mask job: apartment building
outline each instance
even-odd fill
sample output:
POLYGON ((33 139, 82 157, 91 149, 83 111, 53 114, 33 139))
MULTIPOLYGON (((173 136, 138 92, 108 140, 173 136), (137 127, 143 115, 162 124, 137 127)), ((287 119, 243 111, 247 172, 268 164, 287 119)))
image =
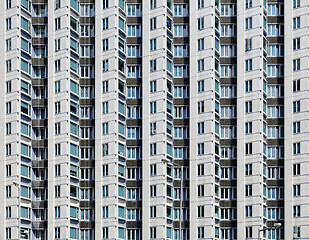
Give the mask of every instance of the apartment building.
POLYGON ((125 0, 2 0, 0 4, 1 79, 0 138, 0 182, 0 239, 78 239, 82 240, 115 239, 137 240, 160 239, 190 240, 205 239, 309 239, 309 144, 308 17, 309 3, 305 0, 125 0))

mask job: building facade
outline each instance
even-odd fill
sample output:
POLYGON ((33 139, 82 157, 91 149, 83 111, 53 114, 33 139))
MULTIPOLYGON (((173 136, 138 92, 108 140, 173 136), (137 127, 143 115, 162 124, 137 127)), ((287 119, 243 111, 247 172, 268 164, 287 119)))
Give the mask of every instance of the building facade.
POLYGON ((78 239, 82 240, 107 239, 147 240, 152 239, 309 239, 309 121, 308 20, 309 4, 307 0, 123 0, 2 0, 0 4, 1 55, 0 134, 0 204, 0 239, 78 239))

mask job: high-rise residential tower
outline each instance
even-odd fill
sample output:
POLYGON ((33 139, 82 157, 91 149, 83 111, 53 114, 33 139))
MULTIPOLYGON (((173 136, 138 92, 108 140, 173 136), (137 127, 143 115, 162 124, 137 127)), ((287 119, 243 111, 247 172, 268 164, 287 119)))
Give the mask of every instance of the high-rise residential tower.
POLYGON ((0 0, 0 74, 0 183, 0 239, 31 239, 128 240, 171 239, 176 240, 217 239, 238 240, 251 239, 309 239, 309 24, 309 0, 54 0, 0 0))

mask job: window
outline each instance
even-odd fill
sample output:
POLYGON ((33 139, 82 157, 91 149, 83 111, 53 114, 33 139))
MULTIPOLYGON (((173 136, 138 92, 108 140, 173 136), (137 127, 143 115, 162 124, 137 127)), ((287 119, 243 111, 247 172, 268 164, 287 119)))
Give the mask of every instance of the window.
POLYGON ((182 24, 178 25, 174 25, 174 36, 177 37, 187 37, 189 33, 189 32, 188 28, 189 29, 187 24, 182 24))
POLYGON ((301 194, 301 185, 299 184, 295 184, 297 185, 293 185, 293 195, 294 197, 302 195, 301 194))
POLYGON ((248 59, 250 60, 246 60, 245 63, 245 71, 247 72, 248 71, 252 71, 252 67, 253 63, 252 64, 252 59, 248 59))
POLYGON ((109 20, 108 22, 109 19, 108 18, 104 18, 102 21, 102 26, 104 31, 105 30, 109 28, 109 20))
POLYGON ((221 118, 232 118, 236 117, 236 112, 237 114, 236 110, 237 110, 235 106, 221 106, 221 118))
MULTIPOLYGON (((78 239, 78 237, 79 233, 78 235, 79 232, 77 228, 72 228, 71 226, 70 231, 70 238, 73 239, 78 239)), ((72 0, 71 3, 72 5, 72 0)))
POLYGON ((59 144, 55 144, 55 155, 57 156, 61 154, 61 145, 59 144))
POLYGON ((205 206, 198 206, 198 218, 202 218, 205 217, 205 206))
POLYGON ((267 97, 270 98, 279 98, 284 96, 284 90, 283 85, 268 85, 267 88, 267 97))
POLYGON ((198 169, 198 176, 203 176, 205 174, 205 170, 203 169, 205 169, 205 165, 203 164, 199 164, 197 165, 198 169))
POLYGON ((152 113, 156 113, 157 111, 157 106, 156 102, 151 102, 150 105, 150 111, 151 115, 152 113))
POLYGON ((102 105, 102 114, 104 114, 108 113, 108 102, 106 101, 107 102, 103 102, 102 105))
POLYGON ((12 29, 12 22, 11 18, 7 18, 9 19, 6 19, 6 30, 8 30, 12 29))
POLYGON ((282 126, 268 126, 268 129, 267 134, 268 138, 283 138, 284 136, 284 127, 282 126))
POLYGON ((6 63, 6 72, 11 72, 12 70, 12 60, 7 60, 6 63))
POLYGON ((293 29, 295 30, 299 28, 300 28, 300 17, 296 17, 294 18, 293 19, 293 29))
POLYGON ((269 3, 267 5, 267 15, 270 16, 282 16, 284 13, 283 8, 283 4, 279 4, 269 3))
POLYGON ((12 215, 11 212, 12 214, 11 207, 6 207, 6 218, 11 218, 12 215))
POLYGON ((200 51, 204 50, 204 46, 205 48, 204 43, 204 38, 200 39, 198 39, 198 51, 200 51))
POLYGON ((12 175, 12 165, 6 165, 6 177, 8 177, 12 175))
POLYGON ((60 197, 60 185, 56 186, 55 187, 55 197, 60 197))
POLYGON ((245 39, 245 50, 248 51, 252 50, 252 38, 247 38, 249 39, 245 39))
POLYGON ((189 76, 189 66, 183 65, 175 66, 174 64, 174 76, 175 78, 179 77, 177 78, 182 78, 182 77, 184 78, 189 76))
POLYGON ((236 77, 237 75, 237 70, 236 65, 220 65, 221 69, 221 72, 220 73, 222 78, 227 77, 236 77))
POLYGON ((300 0, 293 0, 293 8, 297 8, 300 7, 300 0))
POLYGON ((56 102, 55 105, 55 114, 60 113, 60 102, 56 102))
POLYGON ((282 159, 284 156, 284 151, 283 147, 279 147, 269 146, 267 152, 269 153, 267 154, 269 159, 282 159))
MULTIPOLYGON (((108 70, 108 58, 107 60, 103 60, 102 63, 102 70, 103 72, 107 72, 108 70)), ((106 80, 105 82, 107 82, 106 80)))
POLYGON ((293 206, 293 217, 300 217, 301 215, 301 206, 299 205, 295 205, 297 206, 293 206))
POLYGON ((198 9, 204 8, 204 0, 198 0, 198 9))
POLYGON ((157 64, 156 59, 154 60, 150 60, 150 72, 153 72, 157 70, 157 64))
POLYGON ((294 122, 293 125, 293 134, 300 133, 300 122, 298 121, 299 122, 294 122))
POLYGON ((60 39, 56 39, 55 42, 55 50, 56 52, 60 50, 61 44, 61 39, 59 38, 60 39))
POLYGON ((34 27, 33 26, 34 32, 34 36, 37 37, 45 37, 47 34, 47 30, 46 26, 42 25, 38 25, 34 27))
POLYGON ((293 71, 299 71, 300 69, 300 59, 294 59, 293 62, 293 71))
POLYGON ((151 39, 150 42, 150 51, 156 50, 157 47, 155 46, 157 46, 156 41, 156 39, 151 39))
POLYGON ((57 164, 59 165, 55 165, 55 176, 60 176, 61 174, 61 165, 57 164))
POLYGON ((198 146, 198 155, 202 155, 206 152, 203 151, 205 150, 204 143, 199 143, 198 146))
POLYGON ((251 8, 252 6, 252 0, 246 0, 246 8, 251 8))
POLYGON ((23 59, 21 59, 21 70, 25 72, 26 73, 31 74, 31 67, 30 63, 26 61, 23 59))
POLYGON ((284 116, 284 110, 283 106, 267 106, 267 112, 268 118, 283 118, 284 116))
POLYGON ((156 134, 157 129, 157 125, 155 121, 154 123, 150 123, 150 134, 152 135, 156 134))
POLYGON ((269 44, 267 47, 267 52, 269 57, 279 57, 284 56, 284 45, 282 44, 269 44))
POLYGON ((25 177, 30 178, 30 167, 25 165, 21 165, 21 176, 25 177))
POLYGON ((187 57, 189 52, 188 49, 188 45, 174 45, 174 57, 187 57))
POLYGON ((293 83, 293 92, 300 91, 300 84, 301 82, 299 78, 298 80, 294 80, 293 83))
POLYGON ((28 20, 23 17, 21 17, 21 28, 29 32, 30 29, 29 28, 30 25, 28 20))
POLYGON ((12 6, 12 0, 6 0, 6 9, 10 9, 12 6))
POLYGON ((108 50, 108 39, 103 39, 102 42, 102 50, 104 51, 108 50))
POLYGON ((200 80, 199 82, 198 80, 198 91, 199 93, 205 91, 205 81, 204 80, 200 80))
POLYGON ((59 9, 61 6, 61 0, 56 0, 55 3, 55 10, 59 9))
POLYGON ((206 186, 202 185, 198 185, 197 187, 198 189, 198 197, 206 196, 205 195, 205 188, 204 187, 206 186))
POLYGON ((252 154, 252 145, 254 144, 250 143, 246 143, 245 146, 245 154, 247 155, 252 154))
POLYGON ((28 104, 24 102, 21 102, 21 112, 27 115, 31 115, 31 106, 28 104))
POLYGON ((109 196, 108 191, 108 187, 109 189, 108 185, 104 185, 106 186, 102 186, 102 197, 104 198, 109 196))
POLYGON ((150 197, 156 197, 157 196, 156 192, 157 194, 157 186, 156 185, 152 185, 151 187, 150 185, 150 197))
POLYGON ((237 55, 237 49, 236 45, 221 45, 220 54, 221 52, 221 57, 236 57, 237 55))
POLYGON ((156 214, 157 210, 156 212, 156 206, 151 206, 150 209, 150 217, 152 218, 156 218, 157 215, 156 214))
POLYGON ((245 102, 245 113, 252 113, 252 101, 248 101, 250 102, 245 102))
POLYGON ((293 50, 299 50, 300 48, 300 37, 293 39, 293 50))
POLYGON ((284 175, 284 169, 281 167, 272 167, 268 166, 267 171, 267 175, 268 179, 283 179, 284 175))
POLYGON ((61 67, 61 63, 60 60, 56 60, 55 63, 55 72, 59 72, 61 67))
POLYGON ((245 29, 247 30, 252 29, 252 17, 248 18, 246 18, 245 21, 245 29))
POLYGON ((198 229, 198 239, 204 239, 205 237, 205 228, 203 227, 198 227, 197 231, 198 229))
POLYGON ((267 30, 268 36, 282 36, 284 33, 284 26, 281 24, 268 24, 267 26, 267 30))
POLYGON ((102 166, 102 176, 104 177, 108 176, 108 166, 109 165, 105 164, 103 165, 102 166))
POLYGON ((293 153, 294 155, 299 154, 300 154, 300 142, 296 143, 293 143, 293 153))
POLYGON ((249 123, 245 123, 245 133, 247 134, 251 134, 252 132, 252 122, 247 122, 249 123))
POLYGON ((127 26, 128 32, 127 30, 128 37, 140 37, 141 35, 141 26, 139 25, 129 25, 127 26))
POLYGON ((204 70, 205 66, 205 61, 203 58, 202 60, 198 60, 197 64, 198 62, 198 72, 204 71, 205 69, 204 70))
POLYGON ((301 164, 299 163, 297 164, 293 164, 293 175, 296 176, 301 174, 301 164))
POLYGON ((157 86, 156 81, 151 81, 150 84, 150 92, 156 92, 157 86))
POLYGON ((153 239, 157 238, 156 229, 156 227, 150 227, 150 238, 152 239, 155 238, 153 239))
POLYGON ((59 239, 61 235, 60 234, 60 227, 56 227, 55 230, 55 239, 59 239))
POLYGON ((151 164, 150 167, 150 176, 156 176, 157 174, 157 165, 155 164, 151 164))
POLYGON ((103 229, 102 227, 102 239, 108 239, 109 238, 108 231, 108 227, 104 227, 103 229))
POLYGON ((204 122, 200 122, 199 124, 198 122, 198 134, 204 134, 205 132, 205 123, 204 122))
POLYGON ((245 216, 248 217, 252 217, 252 206, 245 206, 245 216))
POLYGON ((6 135, 8 135, 12 133, 12 124, 10 123, 6 123, 6 135))
POLYGON ((245 167, 245 175, 247 176, 252 175, 252 170, 253 172, 252 168, 253 170, 253 165, 251 164, 246 164, 245 167))
POLYGON ((301 227, 300 226, 297 226, 293 227, 293 239, 299 238, 300 240, 301 236, 301 230, 300 232, 301 228, 300 230, 301 227))
POLYGON ((61 27, 61 18, 56 18, 55 21, 55 30, 59 30, 61 27))
POLYGON ((253 228, 251 227, 246 227, 246 240, 248 238, 252 238, 253 236, 253 228))
POLYGON ((102 5, 103 9, 107 9, 109 6, 109 0, 103 0, 103 1, 102 5))
POLYGON ((150 143, 150 155, 156 155, 157 153, 157 147, 156 143, 152 143, 151 145, 150 143))
POLYGON ((199 101, 198 104, 198 114, 204 113, 205 111, 205 101, 199 101))
POLYGON ((221 36, 231 37, 236 35, 237 31, 236 26, 235 24, 221 24, 221 36))
POLYGON ((189 5, 185 4, 174 4, 174 15, 177 16, 187 16, 188 12, 187 6, 189 5))
POLYGON ((12 196, 11 187, 12 186, 6 186, 6 198, 8 198, 12 196))
POLYGON ((11 39, 7 39, 6 42, 6 51, 11 51, 12 49, 12 43, 11 39))
POLYGON ((6 105, 6 114, 10 114, 12 112, 12 108, 11 104, 12 106, 11 102, 7 102, 6 105))
POLYGON ((295 113, 300 112, 301 108, 300 110, 300 101, 294 101, 293 104, 293 113, 295 113))
POLYGON ((153 30, 157 28, 157 19, 155 18, 151 18, 150 21, 150 30, 153 30))
POLYGON ((245 188, 245 195, 246 197, 251 196, 252 196, 252 185, 246 185, 245 188))
POLYGON ((198 30, 203 30, 205 26, 204 21, 205 23, 204 18, 205 17, 202 17, 197 19, 198 23, 198 30))
POLYGON ((223 98, 231 98, 236 97, 237 93, 236 86, 221 85, 221 89, 220 93, 221 92, 220 96, 223 98))
POLYGON ((221 16, 235 16, 237 13, 237 9, 236 4, 221 4, 221 16))

